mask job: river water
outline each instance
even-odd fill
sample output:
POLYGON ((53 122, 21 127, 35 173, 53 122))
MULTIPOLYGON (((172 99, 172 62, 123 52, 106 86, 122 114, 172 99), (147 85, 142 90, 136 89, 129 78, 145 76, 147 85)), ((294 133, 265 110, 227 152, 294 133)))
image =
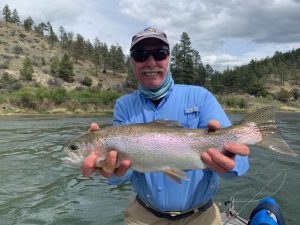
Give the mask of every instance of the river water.
MULTIPOLYGON (((111 124, 113 120, 109 117, 87 116, 65 117, 64 116, 4 116, 0 117, 0 225, 30 225, 34 224, 49 225, 74 225, 78 224, 91 225, 123 225, 123 212, 129 200, 134 196, 129 185, 124 185, 117 187, 106 184, 105 180, 98 175, 88 178, 81 176, 79 168, 61 163, 64 155, 61 151, 62 144, 71 138, 84 132, 90 123, 95 121, 101 124, 111 124)), ((223 202, 229 200, 231 196, 235 197, 237 211, 242 208, 240 214, 247 218, 251 210, 257 204, 256 200, 271 194, 282 207, 287 225, 295 225, 300 223, 300 165, 299 157, 292 158, 252 148, 252 153, 250 160, 251 168, 247 175, 239 179, 233 180, 221 180, 219 191, 214 200, 220 203, 221 210, 225 208, 223 202), (245 206, 245 202, 251 199, 255 201, 245 206), (271 180, 271 184, 265 187, 271 180)), ((282 134, 289 144, 291 148, 300 153, 300 114, 294 113, 277 113, 278 126, 282 134)), ((229 116, 232 121, 237 121, 243 116, 239 114, 233 114, 229 116)))

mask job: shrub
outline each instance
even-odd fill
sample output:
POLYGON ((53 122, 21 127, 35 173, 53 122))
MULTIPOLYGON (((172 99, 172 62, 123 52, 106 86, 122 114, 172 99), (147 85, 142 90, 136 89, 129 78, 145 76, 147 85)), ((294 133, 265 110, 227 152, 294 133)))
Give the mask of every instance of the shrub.
POLYGON ((289 98, 291 97, 291 93, 285 89, 284 88, 280 88, 282 89, 277 93, 277 99, 280 101, 284 102, 288 102, 289 98))
POLYGON ((52 78, 54 79, 49 79, 48 81, 48 85, 54 87, 60 87, 62 84, 61 80, 57 78, 52 78))
POLYGON ((0 64, 0 69, 8 69, 9 67, 9 62, 7 61, 4 62, 0 64))
POLYGON ((23 54, 24 51, 23 48, 17 45, 15 47, 14 45, 13 52, 16 54, 23 54))
POLYGON ((229 97, 225 99, 225 103, 228 107, 235 108, 240 108, 242 109, 247 108, 247 101, 243 98, 233 97, 229 97))
POLYGON ((300 90, 296 88, 294 88, 291 90, 291 94, 296 101, 300 96, 300 90))
POLYGON ((19 37, 23 39, 24 37, 25 39, 26 35, 22 33, 21 34, 20 32, 19 37))
POLYGON ((93 82, 93 80, 89 77, 87 76, 86 75, 82 81, 82 84, 89 87, 92 86, 93 82))
POLYGON ((38 105, 37 100, 32 88, 24 88, 26 89, 21 89, 17 91, 14 95, 14 101, 16 104, 26 108, 35 109, 36 109, 37 105, 38 105))

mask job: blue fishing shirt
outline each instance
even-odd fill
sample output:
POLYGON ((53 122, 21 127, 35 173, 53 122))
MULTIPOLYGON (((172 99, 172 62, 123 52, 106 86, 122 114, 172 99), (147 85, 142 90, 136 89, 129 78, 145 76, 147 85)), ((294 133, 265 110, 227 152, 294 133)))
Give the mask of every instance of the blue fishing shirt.
MULTIPOLYGON (((209 91, 202 87, 197 86, 173 84, 167 94, 156 107, 151 100, 145 98, 138 90, 130 94, 123 96, 116 101, 114 112, 114 125, 118 125, 140 123, 150 122, 154 120, 175 120, 182 124, 185 128, 198 128, 207 129, 207 124, 211 119, 215 119, 220 122, 222 127, 227 127, 231 125, 230 121, 214 96, 209 91)), ((129 181, 131 182, 133 189, 143 200, 161 211, 181 211, 190 209, 211 199, 218 188, 218 182, 219 176, 226 178, 232 178, 240 176, 246 173, 249 167, 248 158, 240 156, 235 156, 236 165, 233 170, 221 175, 209 169, 200 170, 184 170, 189 180, 184 180, 179 184, 174 181, 161 172, 152 172, 142 173, 129 169, 125 175, 121 177, 114 175, 107 179, 109 183, 117 185, 129 181)))

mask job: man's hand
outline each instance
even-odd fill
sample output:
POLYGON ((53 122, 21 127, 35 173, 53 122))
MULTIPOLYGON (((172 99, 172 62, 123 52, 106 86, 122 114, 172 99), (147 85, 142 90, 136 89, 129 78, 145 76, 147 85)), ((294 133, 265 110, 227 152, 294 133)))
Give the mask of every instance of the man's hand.
MULTIPOLYGON (((128 160, 123 160, 119 166, 117 168, 117 151, 114 150, 106 152, 105 160, 103 164, 102 163, 102 168, 96 167, 96 163, 99 156, 95 153, 92 154, 85 158, 82 165, 81 171, 83 176, 91 176, 94 172, 98 172, 103 176, 107 178, 112 176, 114 174, 118 176, 123 176, 127 171, 131 165, 131 162, 128 160)), ((98 130, 100 129, 97 123, 92 123, 89 128, 88 131, 93 131, 98 130)))
MULTIPOLYGON (((248 156, 250 153, 248 146, 243 144, 225 143, 223 147, 223 151, 221 152, 220 152, 216 149, 211 148, 201 154, 201 159, 207 164, 208 168, 220 173, 225 173, 228 171, 232 170, 235 166, 235 155, 248 156)), ((221 128, 220 123, 216 120, 211 120, 208 124, 208 130, 210 131, 214 131, 221 128)))

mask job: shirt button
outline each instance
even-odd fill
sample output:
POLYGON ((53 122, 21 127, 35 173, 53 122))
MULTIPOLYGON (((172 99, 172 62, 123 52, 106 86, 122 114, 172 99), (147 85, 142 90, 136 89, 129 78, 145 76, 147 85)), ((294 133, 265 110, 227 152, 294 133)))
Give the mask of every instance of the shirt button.
POLYGON ((160 192, 164 189, 160 186, 157 187, 158 192, 160 192))

